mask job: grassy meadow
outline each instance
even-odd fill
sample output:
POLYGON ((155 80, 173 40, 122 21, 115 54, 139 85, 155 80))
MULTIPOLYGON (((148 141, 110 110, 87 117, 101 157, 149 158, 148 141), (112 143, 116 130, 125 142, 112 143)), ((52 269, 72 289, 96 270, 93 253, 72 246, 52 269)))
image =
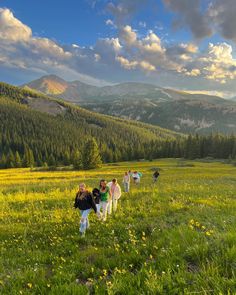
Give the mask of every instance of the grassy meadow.
POLYGON ((171 160, 160 160, 151 162, 135 162, 106 165, 96 171, 40 172, 27 169, 16 169, 0 170, 0 239, 1 247, 0 270, 0 294, 122 294, 236 294, 236 167, 219 162, 206 162, 171 160), (84 182, 92 188, 96 186, 101 178, 110 180, 116 176, 120 183, 124 172, 130 169, 141 171, 143 175, 140 186, 132 185, 130 193, 122 195, 117 213, 108 219, 106 223, 100 223, 93 212, 90 213, 90 227, 84 239, 79 236, 79 211, 73 208, 75 194, 79 183, 84 182), (155 167, 160 168, 161 175, 157 184, 153 185, 151 176, 155 167))

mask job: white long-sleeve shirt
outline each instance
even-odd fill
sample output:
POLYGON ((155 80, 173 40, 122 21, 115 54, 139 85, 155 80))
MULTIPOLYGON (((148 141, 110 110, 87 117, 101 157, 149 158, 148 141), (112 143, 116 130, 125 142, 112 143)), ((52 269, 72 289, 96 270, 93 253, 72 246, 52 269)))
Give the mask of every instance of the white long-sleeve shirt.
POLYGON ((123 178, 123 183, 129 183, 130 181, 130 176, 129 175, 125 175, 123 178))
MULTIPOLYGON (((119 184, 117 183, 115 186, 113 193, 111 192, 112 193, 112 197, 116 198, 114 199, 119 199, 121 196, 121 189, 119 184)), ((106 185, 108 185, 111 190, 112 184, 112 182, 110 182, 106 185)))

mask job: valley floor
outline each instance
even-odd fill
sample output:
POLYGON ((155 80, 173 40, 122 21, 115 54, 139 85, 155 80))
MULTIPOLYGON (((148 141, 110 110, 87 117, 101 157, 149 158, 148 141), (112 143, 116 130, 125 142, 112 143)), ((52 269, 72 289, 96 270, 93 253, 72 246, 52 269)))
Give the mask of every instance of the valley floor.
POLYGON ((194 161, 166 160, 149 162, 131 162, 106 165, 96 171, 62 172, 33 172, 28 169, 20 169, 0 170, 0 236, 1 248, 0 271, 0 294, 135 294, 236 294, 236 167, 218 162, 207 163, 194 161), (116 176, 120 183, 124 172, 130 169, 141 171, 143 175, 140 186, 131 186, 131 192, 127 194, 123 193, 119 203, 119 211, 104 224, 99 222, 94 213, 90 213, 91 226, 83 240, 79 235, 79 212, 73 208, 74 197, 79 183, 84 182, 92 188, 96 186, 101 178, 110 180, 116 176), (157 184, 152 185, 152 173, 156 167, 160 168, 160 178, 157 184))

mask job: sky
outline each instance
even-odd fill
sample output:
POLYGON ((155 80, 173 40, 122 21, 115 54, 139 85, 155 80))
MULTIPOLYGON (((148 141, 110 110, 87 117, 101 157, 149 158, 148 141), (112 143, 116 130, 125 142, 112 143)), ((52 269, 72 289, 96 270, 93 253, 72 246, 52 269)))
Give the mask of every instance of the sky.
POLYGON ((236 96, 236 17, 236 0, 230 0, 94 0, 62 0, 58 1, 0 0, 0 81, 18 85, 34 80, 44 75, 55 74, 68 81, 79 80, 86 83, 99 86, 131 81, 151 83, 159 86, 206 93, 212 93, 227 96, 236 96))

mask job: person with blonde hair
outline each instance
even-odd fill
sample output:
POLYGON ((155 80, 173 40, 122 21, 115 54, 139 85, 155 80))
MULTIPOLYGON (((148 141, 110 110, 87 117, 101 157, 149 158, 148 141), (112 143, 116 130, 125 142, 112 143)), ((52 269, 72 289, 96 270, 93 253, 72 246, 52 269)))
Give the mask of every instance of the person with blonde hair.
POLYGON ((85 235, 86 230, 89 228, 89 221, 88 217, 91 210, 92 208, 96 214, 97 210, 97 208, 92 195, 87 189, 85 184, 83 183, 82 182, 79 186, 79 189, 76 195, 75 201, 74 204, 74 208, 78 208, 79 209, 81 214, 80 225, 80 232, 82 237, 86 236, 85 235))

